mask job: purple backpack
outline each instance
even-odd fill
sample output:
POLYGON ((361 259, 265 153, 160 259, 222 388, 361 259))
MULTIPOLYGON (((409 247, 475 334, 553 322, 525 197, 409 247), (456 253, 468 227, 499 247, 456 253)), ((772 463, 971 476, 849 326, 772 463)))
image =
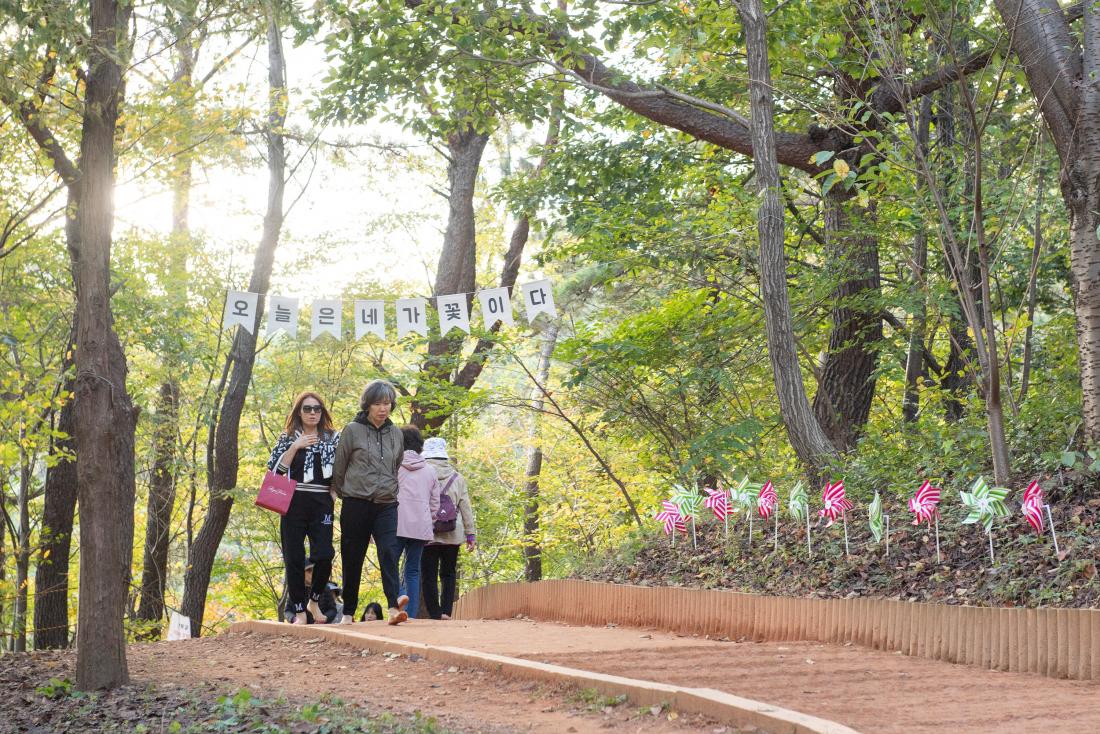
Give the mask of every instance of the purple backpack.
POLYGON ((446 533, 455 530, 457 518, 457 507, 453 501, 447 493, 447 491, 459 475, 456 471, 448 480, 441 490, 439 508, 438 513, 434 522, 434 532, 439 533, 446 533))

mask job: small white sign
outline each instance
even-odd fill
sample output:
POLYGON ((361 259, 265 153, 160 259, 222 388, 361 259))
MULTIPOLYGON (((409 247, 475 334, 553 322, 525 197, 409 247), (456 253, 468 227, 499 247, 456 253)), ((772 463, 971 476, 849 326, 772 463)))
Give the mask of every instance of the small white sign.
POLYGON ((532 323, 539 313, 545 313, 552 318, 557 316, 557 312, 550 280, 545 279, 523 284, 521 288, 528 322, 532 323))
POLYGON ((297 336, 299 307, 299 302, 297 298, 278 296, 270 296, 267 325, 267 333, 269 337, 280 330, 286 331, 292 338, 297 336))
POLYGON ((511 327, 514 323, 510 300, 507 288, 501 287, 492 289, 483 290, 478 293, 485 328, 489 330, 498 320, 511 327))
POLYGON ((170 616, 170 621, 167 640, 182 640, 191 639, 191 622, 189 617, 184 616, 177 612, 172 612, 170 616))
POLYGON ((385 302, 381 300, 356 300, 355 305, 354 317, 355 325, 355 337, 357 341, 367 334, 374 334, 381 339, 385 339, 385 302))
POLYGON ((255 334, 256 319, 258 302, 258 295, 254 293, 234 291, 228 291, 225 305, 223 327, 227 328, 236 325, 243 327, 251 334, 255 334))
POLYGON ((426 313, 427 301, 423 298, 406 298, 397 300, 396 304, 397 314, 397 325, 398 337, 401 338, 412 331, 424 336, 428 334, 426 313))
POLYGON ((327 333, 339 340, 341 336, 341 330, 342 304, 340 300, 319 300, 312 303, 312 318, 311 341, 327 333))
POLYGON ((468 334, 470 333, 470 325, 466 294, 456 294, 452 295, 438 296, 436 300, 439 316, 440 334, 445 337, 452 328, 457 328, 468 334))

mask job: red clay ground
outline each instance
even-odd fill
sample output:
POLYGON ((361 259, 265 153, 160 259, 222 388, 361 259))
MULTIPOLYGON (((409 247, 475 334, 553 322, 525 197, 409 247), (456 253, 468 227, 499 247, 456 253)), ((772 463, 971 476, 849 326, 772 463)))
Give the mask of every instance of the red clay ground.
POLYGON ((1091 734, 1100 731, 1100 683, 1057 680, 1034 675, 1002 673, 861 648, 811 643, 749 643, 723 642, 636 629, 577 627, 526 620, 418 622, 400 627, 357 625, 352 628, 409 640, 476 649, 616 675, 691 686, 713 688, 843 723, 862 732, 999 732, 1078 732, 1091 734))

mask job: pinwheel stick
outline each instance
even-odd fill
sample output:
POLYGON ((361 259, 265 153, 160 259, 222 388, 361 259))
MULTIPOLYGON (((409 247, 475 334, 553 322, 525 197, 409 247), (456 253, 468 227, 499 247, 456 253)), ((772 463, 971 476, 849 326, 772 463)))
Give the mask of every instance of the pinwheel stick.
POLYGON ((807 507, 806 516, 806 533, 808 552, 810 558, 812 559, 813 555, 812 551, 811 528, 810 523, 809 510, 807 507))
POLYGON ((991 559, 991 565, 995 564, 993 543, 991 527, 987 532, 988 536, 990 557, 991 559))
POLYGON ((845 552, 846 556, 850 555, 849 550, 849 540, 846 519, 846 512, 841 512, 844 533, 845 547, 845 552))
POLYGON ((1043 504, 1046 511, 1049 525, 1055 549, 1056 556, 1060 556, 1060 551, 1051 513, 1050 506, 1049 504, 1043 504))
POLYGON ((697 550, 696 526, 695 519, 694 515, 692 515, 691 520, 692 531, 693 549, 697 550))
POLYGON ((774 552, 778 552, 778 524, 779 514, 778 510, 775 511, 774 532, 774 552))
POLYGON ((748 544, 751 549, 753 530, 753 513, 751 508, 749 508, 748 512, 750 520, 748 530, 748 544))
POLYGON ((728 542, 729 532, 728 512, 723 516, 724 526, 724 537, 728 542))
POLYGON ((941 563, 940 537, 939 530, 938 513, 935 517, 935 535, 936 545, 937 563, 941 563))
POLYGON ((889 558, 890 540, 890 534, 889 515, 885 513, 884 517, 885 523, 885 539, 886 557, 889 558))

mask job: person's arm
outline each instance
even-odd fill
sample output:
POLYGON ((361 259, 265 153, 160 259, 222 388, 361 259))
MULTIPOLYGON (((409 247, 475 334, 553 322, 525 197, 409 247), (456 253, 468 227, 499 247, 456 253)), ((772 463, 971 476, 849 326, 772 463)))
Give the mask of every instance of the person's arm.
POLYGON ((467 485, 464 477, 460 477, 455 483, 461 482, 462 486, 462 490, 458 505, 458 509, 461 514, 465 535, 466 544, 468 550, 472 550, 476 542, 476 532, 475 517, 467 485))
POLYGON ((338 443, 335 453, 332 478, 330 490, 335 496, 343 497, 343 485, 348 463, 350 459, 351 449, 351 440, 343 440, 338 443))
POLYGON ((305 434, 299 434, 277 461, 276 472, 283 474, 287 474, 295 456, 299 450, 312 446, 317 443, 319 439, 316 434, 307 435, 305 434))
MULTIPOLYGON (((441 485, 437 477, 433 477, 433 484, 429 499, 429 505, 431 516, 434 522, 438 515, 440 506, 441 485)), ((428 470, 434 472, 433 468, 429 466, 428 470)))
POLYGON ((288 435, 284 433, 279 438, 273 448, 267 464, 268 470, 281 474, 286 474, 289 470, 289 462, 284 465, 282 459, 293 442, 288 435))

